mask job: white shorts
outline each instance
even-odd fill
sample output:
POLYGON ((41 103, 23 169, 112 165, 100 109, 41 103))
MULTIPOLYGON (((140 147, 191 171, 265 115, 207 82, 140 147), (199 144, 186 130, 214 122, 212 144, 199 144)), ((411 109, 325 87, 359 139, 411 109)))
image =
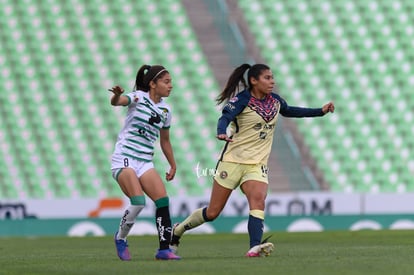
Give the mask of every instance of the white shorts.
POLYGON ((154 168, 153 162, 145 162, 141 161, 118 154, 114 154, 112 157, 112 165, 111 163, 112 176, 116 181, 122 169, 127 168, 132 168, 135 172, 138 178, 140 178, 144 173, 153 168, 154 168))

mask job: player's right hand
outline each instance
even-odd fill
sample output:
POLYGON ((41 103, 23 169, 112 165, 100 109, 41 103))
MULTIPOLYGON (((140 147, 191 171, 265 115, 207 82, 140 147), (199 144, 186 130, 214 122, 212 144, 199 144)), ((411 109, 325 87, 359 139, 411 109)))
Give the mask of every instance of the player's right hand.
POLYGON ((110 89, 107 90, 115 94, 116 95, 121 95, 124 91, 125 90, 121 87, 119 86, 115 86, 110 89))

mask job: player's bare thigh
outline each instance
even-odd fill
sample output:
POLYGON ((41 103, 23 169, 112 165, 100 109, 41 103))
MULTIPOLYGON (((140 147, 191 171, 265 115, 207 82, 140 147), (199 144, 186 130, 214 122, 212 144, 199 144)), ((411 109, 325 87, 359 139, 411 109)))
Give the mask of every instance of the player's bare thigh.
POLYGON ((160 176, 157 171, 153 168, 151 168, 142 174, 140 178, 140 182, 143 190, 148 196, 151 200, 155 201, 159 199, 167 196, 167 192, 164 184, 160 176))
POLYGON ((139 196, 143 195, 143 191, 141 187, 140 182, 138 178, 134 169, 130 168, 122 168, 122 169, 118 176, 117 180, 120 187, 124 194, 129 197, 138 196, 139 196))

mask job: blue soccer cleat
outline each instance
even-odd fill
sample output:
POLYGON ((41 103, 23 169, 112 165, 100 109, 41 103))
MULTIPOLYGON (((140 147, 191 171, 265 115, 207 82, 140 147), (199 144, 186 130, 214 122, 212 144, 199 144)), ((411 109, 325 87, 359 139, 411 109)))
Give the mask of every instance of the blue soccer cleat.
POLYGON ((181 257, 177 255, 170 249, 164 249, 162 250, 158 250, 155 256, 156 259, 159 260, 180 260, 181 258, 181 257))
POLYGON ((131 259, 130 254, 128 248, 128 244, 126 240, 118 239, 117 238, 117 233, 119 232, 116 232, 114 236, 114 240, 117 251, 117 254, 120 259, 124 261, 130 261, 131 259))

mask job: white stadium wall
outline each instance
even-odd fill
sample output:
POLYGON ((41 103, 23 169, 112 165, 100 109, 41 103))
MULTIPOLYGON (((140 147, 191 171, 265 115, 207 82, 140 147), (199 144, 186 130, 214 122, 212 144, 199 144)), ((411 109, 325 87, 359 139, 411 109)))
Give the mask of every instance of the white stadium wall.
MULTIPOLYGON (((300 193, 272 194, 267 197, 265 231, 311 231, 334 230, 391 229, 414 229, 414 194, 355 194, 333 193, 300 193)), ((17 236, 28 235, 32 236, 67 235, 71 236, 94 235, 99 236, 112 234, 118 224, 124 208, 129 204, 125 198, 105 198, 107 199, 49 200, 0 200, 0 236, 17 236)), ((246 232, 246 223, 248 215, 248 208, 246 200, 242 194, 235 192, 231 197, 221 216, 212 223, 208 223, 193 231, 195 233, 235 232, 240 233, 246 232)), ((210 197, 170 197, 171 207, 171 215, 174 222, 180 221, 191 212, 197 208, 205 206, 210 197)), ((148 234, 157 234, 152 217, 156 206, 147 198, 147 205, 139 217, 132 233, 137 235, 148 234)))

